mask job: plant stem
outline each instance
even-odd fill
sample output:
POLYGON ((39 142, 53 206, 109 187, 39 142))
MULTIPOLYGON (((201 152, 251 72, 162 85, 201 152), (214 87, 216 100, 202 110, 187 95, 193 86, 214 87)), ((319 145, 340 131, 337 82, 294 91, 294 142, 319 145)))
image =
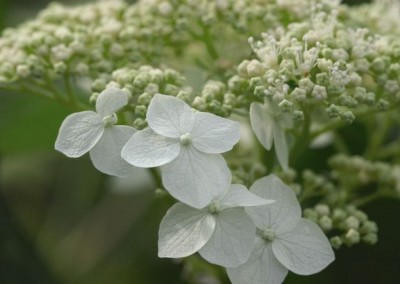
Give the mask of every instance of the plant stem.
POLYGON ((352 203, 357 207, 361 207, 366 205, 371 202, 381 198, 391 198, 400 199, 400 195, 397 193, 392 191, 386 190, 382 191, 378 191, 374 193, 364 197, 362 197, 353 201, 352 203))
POLYGON ((304 111, 304 118, 303 127, 302 131, 300 135, 296 140, 295 144, 292 149, 290 154, 291 160, 291 164, 294 165, 301 155, 307 148, 310 142, 311 138, 310 134, 311 118, 311 110, 307 109, 305 110, 304 111))
POLYGON ((157 168, 149 168, 149 171, 156 183, 157 188, 163 188, 163 185, 162 180, 158 171, 157 172, 157 168))

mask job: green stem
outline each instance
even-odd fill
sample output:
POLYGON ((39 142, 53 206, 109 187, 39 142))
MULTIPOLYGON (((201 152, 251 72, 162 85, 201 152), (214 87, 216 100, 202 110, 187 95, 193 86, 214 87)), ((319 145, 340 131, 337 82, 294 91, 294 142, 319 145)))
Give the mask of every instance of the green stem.
POLYGON ((390 120, 386 116, 385 118, 379 117, 374 117, 374 123, 371 125, 375 125, 375 127, 369 128, 370 134, 370 138, 367 145, 364 155, 367 158, 371 160, 380 152, 380 147, 386 137, 391 125, 392 125, 390 120))
POLYGON ((163 185, 162 180, 158 171, 157 168, 149 168, 149 171, 153 178, 156 182, 157 189, 158 188, 163 188, 163 185))
POLYGON ((64 84, 67 95, 71 104, 77 106, 78 104, 78 103, 74 95, 71 84, 70 83, 69 76, 66 72, 63 77, 64 84))
POLYGON ((213 43, 213 39, 211 34, 210 31, 209 27, 203 24, 202 23, 203 31, 203 41, 210 56, 213 60, 217 60, 219 57, 219 56, 218 52, 213 43))
POLYGON ((351 203, 357 207, 361 207, 366 205, 369 203, 381 198, 393 198, 398 199, 400 198, 398 193, 391 191, 387 190, 383 190, 385 191, 378 191, 374 193, 364 197, 362 197, 353 201, 353 202, 351 203))
POLYGON ((306 150, 311 140, 310 132, 311 120, 311 110, 307 109, 305 110, 304 111, 304 119, 302 132, 296 140, 295 144, 292 149, 290 154, 291 160, 291 164, 294 165, 300 157, 302 153, 306 150))

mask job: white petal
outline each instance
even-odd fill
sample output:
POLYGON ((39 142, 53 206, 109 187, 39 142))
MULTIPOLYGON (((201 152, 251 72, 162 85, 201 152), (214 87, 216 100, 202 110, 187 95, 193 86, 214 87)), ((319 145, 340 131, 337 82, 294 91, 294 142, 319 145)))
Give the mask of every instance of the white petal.
POLYGON ((113 88, 108 88, 103 91, 99 95, 96 102, 96 111, 102 116, 109 116, 116 112, 123 107, 128 104, 128 93, 120 89, 112 87, 113 88))
POLYGON ((134 128, 127 126, 111 126, 105 128, 103 135, 96 145, 91 149, 89 153, 92 161, 95 168, 104 173, 120 177, 125 177, 129 175, 132 171, 132 166, 125 161, 121 156, 121 151, 126 142, 127 142, 136 131, 134 128))
POLYGON ((170 138, 167 138, 156 133, 152 129, 148 128, 137 132, 131 137, 123 148, 121 154, 122 158, 134 166, 147 168, 160 166, 169 163, 178 156, 180 149, 180 143, 170 138))
POLYGON ((200 151, 208 153, 222 153, 231 150, 235 144, 240 140, 240 123, 214 115, 209 113, 197 112, 194 117, 194 123, 192 133, 193 145, 200 151))
POLYGON ((276 176, 272 174, 255 181, 253 185, 251 186, 250 191, 262 198, 277 201, 274 203, 266 206, 250 207, 245 209, 255 223, 258 228, 263 229, 270 229, 277 233, 283 230, 288 230, 297 224, 298 221, 301 217, 301 209, 293 190, 285 184, 276 176))
POLYGON ((292 231, 278 235, 272 243, 273 252, 279 261, 292 272, 303 275, 308 275, 316 273, 320 271, 330 264, 335 258, 332 248, 327 238, 320 228, 314 222, 301 218, 297 225, 292 231))
POLYGON ((275 150, 277 157, 278 160, 281 166, 284 170, 288 170, 289 156, 289 151, 285 134, 284 130, 278 125, 276 123, 273 128, 274 144, 275 150))
POLYGON ((248 190, 244 185, 238 184, 232 184, 227 192, 220 202, 223 208, 236 207, 258 206, 263 205, 270 204, 274 202, 273 200, 267 200, 259 197, 253 193, 248 190))
POLYGON ((257 102, 253 102, 250 107, 250 120, 252 128, 259 142, 263 145, 265 149, 270 150, 272 146, 273 140, 273 126, 275 122, 273 119, 272 114, 266 104, 262 104, 257 102))
POLYGON ((204 245, 210 238, 215 229, 216 222, 214 217, 205 210, 198 210, 190 207, 182 203, 178 203, 171 207, 168 211, 161 222, 159 230, 158 253, 158 257, 168 257, 175 258, 188 256, 194 253, 204 246, 204 245))
POLYGON ((252 254, 247 262, 240 266, 235 268, 228 268, 227 272, 232 284, 281 284, 289 271, 273 256, 271 245, 258 236, 257 236, 252 254))
POLYGON ((256 231, 255 225, 245 212, 241 209, 230 209, 220 212, 216 217, 217 223, 213 234, 210 239, 199 251, 200 255, 209 262, 226 267, 236 267, 247 261, 253 248, 256 231))
POLYGON ((164 186, 170 193, 174 197, 180 201, 196 208, 202 208, 210 203, 211 200, 225 192, 230 185, 231 179, 231 173, 222 156, 218 154, 208 154, 200 152, 196 148, 189 146, 181 147, 181 151, 176 159, 162 168, 162 178, 164 186))
POLYGON ((82 111, 84 112, 75 113, 68 116, 62 123, 55 145, 55 149, 63 153, 69 157, 80 157, 91 149, 99 140, 103 134, 104 128, 102 117, 93 111, 82 111))
POLYGON ((151 101, 147 113, 147 121, 150 127, 157 133, 164 136, 172 138, 176 138, 191 131, 193 127, 194 118, 194 114, 191 109, 190 106, 178 98, 166 95, 156 94, 151 101))

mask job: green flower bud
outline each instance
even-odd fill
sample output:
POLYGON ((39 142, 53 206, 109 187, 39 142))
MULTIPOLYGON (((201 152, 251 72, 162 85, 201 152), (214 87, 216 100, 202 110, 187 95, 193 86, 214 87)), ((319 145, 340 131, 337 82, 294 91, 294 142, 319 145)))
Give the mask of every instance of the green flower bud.
POLYGON ((182 100, 188 104, 190 104, 192 100, 192 96, 191 92, 183 90, 181 90, 181 92, 180 90, 176 96, 178 98, 182 100))
POLYGON ((142 94, 138 97, 138 100, 139 104, 147 106, 151 102, 152 96, 148 93, 146 92, 142 94))
POLYGON ((92 90, 96 92, 100 92, 104 90, 106 88, 107 82, 106 80, 102 79, 99 79, 95 80, 92 84, 92 90))
POLYGON ((335 208, 332 215, 332 218, 334 222, 338 222, 343 220, 347 217, 347 213, 342 209, 338 208, 335 208))
POLYGON ((54 64, 54 71, 58 74, 62 75, 63 74, 67 71, 67 65, 63 62, 58 62, 54 64))
POLYGON ((177 96, 178 92, 179 94, 180 88, 175 85, 169 84, 167 84, 164 89, 164 92, 166 95, 177 96))
POLYGON ((353 216, 349 216, 349 218, 348 216, 344 222, 344 225, 346 229, 353 229, 357 230, 358 229, 360 225, 360 221, 355 217, 353 216))
POLYGON ((350 124, 355 120, 355 116, 354 115, 351 111, 346 111, 348 112, 344 112, 340 114, 340 117, 341 119, 349 124, 350 124))
POLYGON ((280 109, 284 112, 289 112, 291 111, 293 107, 293 103, 285 99, 281 101, 278 105, 280 109))
POLYGON ((303 213, 304 217, 305 218, 310 220, 316 223, 318 222, 318 214, 314 209, 310 208, 306 208, 303 213))
POLYGON ((295 101, 300 102, 305 101, 307 97, 306 94, 307 94, 305 90, 301 88, 297 88, 297 87, 291 92, 290 97, 293 98, 295 101))
POLYGON ((333 225, 332 220, 332 219, 325 215, 321 217, 318 221, 319 226, 325 231, 327 231, 331 230, 333 225))
POLYGON ((96 92, 94 93, 90 96, 89 102, 91 105, 95 105, 97 101, 97 99, 99 95, 100 94, 96 92))
POLYGON ((20 64, 22 65, 18 65, 16 71, 18 76, 22 78, 26 78, 30 76, 31 74, 31 72, 29 66, 25 65, 26 64, 20 64))
POLYGON ((152 95, 154 95, 160 92, 159 89, 159 85, 158 85, 154 83, 150 83, 145 87, 144 91, 152 95))
POLYGON ((249 60, 245 60, 243 61, 238 65, 237 70, 238 74, 243 77, 248 77, 247 65, 248 66, 250 62, 249 60))
POLYGON ((200 111, 206 111, 207 109, 207 105, 205 100, 204 99, 204 98, 196 96, 193 101, 192 106, 194 108, 200 111))
POLYGON ((365 221, 362 225, 360 231, 361 232, 364 234, 373 233, 377 233, 378 231, 378 227, 376 223, 372 221, 365 221))
POLYGON ((139 89, 144 89, 146 87, 150 80, 150 76, 146 73, 139 73, 135 78, 133 82, 134 87, 138 88, 139 89))
POLYGON ((311 94, 311 93, 313 89, 315 84, 307 77, 308 78, 303 78, 299 80, 299 84, 298 82, 300 88, 306 91, 307 94, 311 94))
POLYGON ((360 210, 356 210, 353 214, 354 217, 357 218, 358 221, 363 222, 367 221, 368 219, 368 218, 367 214, 360 210))
POLYGON ((362 241, 366 243, 366 244, 373 245, 377 243, 378 241, 378 237, 376 233, 370 233, 362 237, 362 241))
POLYGON ((138 117, 144 118, 146 117, 147 107, 143 105, 140 105, 136 106, 134 111, 135 115, 140 116, 138 117))
POLYGON ((231 107, 235 107, 236 105, 236 101, 237 99, 235 95, 231 93, 227 93, 225 94, 224 95, 224 104, 231 106, 231 107))
POLYGON ((265 70, 261 63, 257 60, 252 60, 248 63, 247 68, 247 70, 248 76, 253 77, 257 77, 262 76, 265 72, 265 70))
POLYGON ((300 122, 304 121, 304 115, 303 111, 297 110, 296 109, 293 113, 293 120, 296 122, 300 122))
POLYGON ((329 215, 330 215, 330 209, 328 205, 324 204, 317 204, 314 209, 315 209, 315 210, 320 216, 329 215))
POLYGON ((254 90, 254 95, 258 98, 264 98, 265 96, 265 90, 266 90, 264 86, 256 86, 254 90))
POLYGON ((133 124, 133 125, 136 129, 140 130, 144 129, 147 125, 147 123, 144 119, 140 118, 136 118, 133 124))
POLYGON ((389 106, 389 102, 387 100, 383 99, 379 99, 377 103, 377 107, 378 109, 383 111, 387 110, 389 106))
POLYGON ((338 236, 333 236, 335 237, 330 238, 330 242, 332 247, 337 250, 338 249, 342 246, 343 243, 340 237, 338 236))
POLYGON ((349 229, 345 235, 344 238, 344 242, 349 246, 353 246, 351 245, 356 244, 360 242, 360 235, 358 231, 354 229, 349 229))
POLYGON ((324 72, 325 73, 318 73, 316 76, 316 83, 319 85, 324 86, 328 86, 330 82, 330 79, 328 74, 324 72))

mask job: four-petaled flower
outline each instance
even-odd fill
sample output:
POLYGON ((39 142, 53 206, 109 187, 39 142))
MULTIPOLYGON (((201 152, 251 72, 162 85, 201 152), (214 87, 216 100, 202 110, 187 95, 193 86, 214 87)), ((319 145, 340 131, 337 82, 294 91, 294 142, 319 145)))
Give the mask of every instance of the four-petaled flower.
POLYGON ((265 149, 270 150, 273 144, 277 158, 284 171, 288 169, 289 153, 284 128, 289 127, 291 123, 290 119, 281 111, 276 103, 269 98, 265 98, 264 104, 257 102, 253 102, 250 107, 250 120, 252 128, 256 136, 265 149))
POLYGON ((128 102, 128 96, 126 92, 116 88, 108 88, 99 95, 96 104, 96 112, 92 111, 85 111, 72 114, 65 119, 62 124, 54 148, 69 157, 80 157, 89 151, 90 157, 95 167, 100 171, 107 174, 122 177, 126 176, 132 171, 132 166, 121 158, 121 149, 132 135, 137 131, 134 128, 122 125, 115 126, 117 119, 115 112, 125 106, 128 102))
POLYGON ((301 209, 293 190, 286 185, 273 174, 256 181, 251 187, 251 192, 265 199, 274 199, 276 203, 266 206, 253 207, 245 209, 258 228, 258 232, 252 254, 247 262, 235 268, 228 268, 227 272, 233 284, 278 284, 282 283, 289 270, 298 274, 307 275, 319 272, 334 260, 334 253, 327 238, 319 227, 311 221, 301 218, 301 209))
POLYGON ((231 181, 230 171, 221 153, 229 151, 240 140, 239 123, 231 120, 225 119, 209 113, 195 112, 183 101, 175 97, 158 94, 153 97, 149 106, 146 117, 149 127, 134 134, 124 147, 122 151, 122 157, 131 164, 138 167, 156 167, 161 166, 162 181, 166 189, 178 200, 196 208, 202 208, 218 195, 219 190, 231 181))
POLYGON ((212 201, 204 209, 196 209, 179 202, 169 209, 162 221, 160 225, 159 234, 159 257, 165 257, 178 258, 188 256, 198 251, 203 258, 212 263, 228 267, 235 267, 243 263, 249 258, 254 242, 256 231, 256 227, 250 218, 241 207, 254 206, 258 206, 272 203, 274 200, 265 200, 248 191, 243 185, 234 184, 225 186, 224 190, 212 201))

